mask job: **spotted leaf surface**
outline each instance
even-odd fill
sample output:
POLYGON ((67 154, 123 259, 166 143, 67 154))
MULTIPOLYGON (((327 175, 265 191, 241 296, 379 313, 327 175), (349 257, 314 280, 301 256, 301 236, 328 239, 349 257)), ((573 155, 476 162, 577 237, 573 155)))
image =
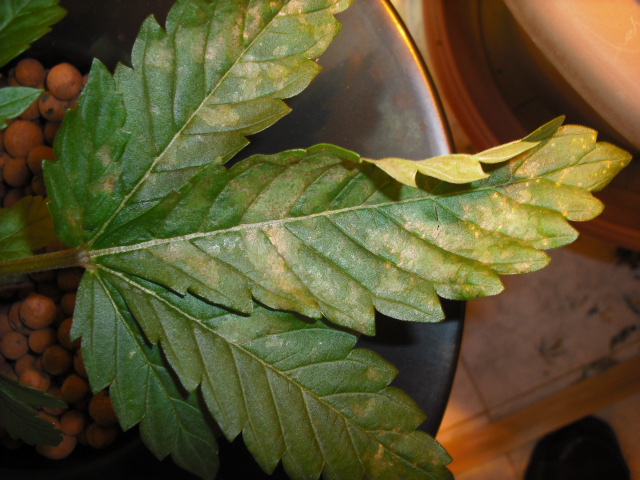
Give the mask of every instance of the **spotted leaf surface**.
POLYGON ((138 424, 142 439, 158 460, 170 455, 175 463, 205 479, 214 479, 218 468, 217 444, 206 410, 202 409, 197 394, 183 390, 165 363, 157 346, 150 346, 117 291, 106 279, 87 273, 83 278, 79 291, 78 306, 74 316, 73 335, 82 337, 83 356, 94 393, 108 387, 121 426, 125 431, 138 424))
MULTIPOLYGON (((330 328, 321 321, 310 322, 290 313, 276 312, 257 306, 250 317, 239 316, 209 305, 192 296, 180 297, 149 283, 142 284, 122 274, 113 274, 98 267, 99 277, 92 275, 82 288, 93 291, 97 283, 110 285, 99 295, 94 294, 95 308, 80 318, 81 326, 99 322, 110 325, 109 319, 114 313, 122 318, 132 315, 138 319, 149 340, 160 345, 168 361, 185 388, 198 388, 208 408, 227 438, 231 440, 240 434, 255 459, 266 472, 272 472, 280 461, 291 479, 319 478, 350 479, 367 478, 452 479, 445 466, 451 460, 432 437, 417 429, 425 416, 405 393, 388 385, 396 375, 396 369, 371 351, 354 348, 358 336, 351 333, 330 328), (125 311, 107 310, 104 314, 100 298, 106 292, 110 297, 119 296, 126 304, 125 311)), ((145 401, 138 392, 130 392, 126 404, 142 405, 145 401)), ((144 391, 149 388, 139 380, 138 390, 144 391)), ((97 343, 93 347, 108 352, 112 351, 97 343)), ((137 378, 147 378, 138 372, 137 378)))
POLYGON ((70 248, 87 244, 99 247, 112 246, 126 240, 111 238, 111 245, 103 237, 106 231, 135 220, 165 196, 180 188, 207 165, 225 163, 248 143, 246 136, 268 127, 290 111, 283 100, 301 92, 321 69, 315 60, 326 48, 341 27, 333 15, 348 7, 347 0, 260 0, 179 0, 169 12, 164 29, 151 16, 145 21, 135 42, 131 66, 119 65, 112 76, 97 61, 92 69, 89 84, 83 93, 77 113, 73 112, 66 128, 59 134, 56 148, 58 163, 46 166, 47 183, 61 238, 70 248))
POLYGON ((254 299, 270 307, 296 311, 318 319, 321 315, 336 323, 370 334, 374 332, 374 310, 402 320, 435 321, 443 318, 438 296, 460 300, 499 293, 503 288, 499 275, 529 272, 545 266, 549 260, 544 250, 569 244, 578 236, 567 220, 586 221, 599 214, 603 206, 590 192, 605 185, 630 159, 627 153, 609 144, 596 142, 595 131, 579 126, 566 126, 536 147, 506 163, 494 166, 489 178, 462 186, 431 180, 418 189, 400 184, 372 165, 358 165, 359 155, 326 144, 271 156, 254 156, 227 170, 221 167, 202 172, 179 194, 166 197, 138 221, 111 232, 116 238, 128 233, 141 242, 92 252, 92 260, 101 267, 158 283, 179 294, 193 293, 233 310, 251 313, 254 299))

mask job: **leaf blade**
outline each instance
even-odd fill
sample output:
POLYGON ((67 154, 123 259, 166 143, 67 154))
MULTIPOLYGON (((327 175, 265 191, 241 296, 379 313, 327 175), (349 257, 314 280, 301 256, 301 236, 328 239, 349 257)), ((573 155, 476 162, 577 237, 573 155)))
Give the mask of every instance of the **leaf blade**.
MULTIPOLYGON (((125 147, 114 160, 121 170, 108 179, 114 188, 91 200, 84 208, 106 212, 99 216, 83 218, 80 223, 83 234, 74 236, 74 247, 87 243, 96 247, 107 245, 101 237, 105 232, 125 223, 133 221, 163 198, 182 186, 207 165, 224 163, 248 143, 246 137, 272 124, 290 111, 283 100, 304 89, 320 69, 313 59, 323 51, 340 28, 333 15, 351 3, 343 0, 327 0, 320 2, 252 2, 191 0, 178 2, 169 13, 165 30, 150 17, 144 24, 133 48, 132 67, 119 66, 114 74, 115 88, 121 95, 126 117, 123 127, 130 135, 125 147)), ((49 189, 55 193, 67 188, 62 168, 52 166, 49 170, 49 189)), ((77 153, 99 165, 94 145, 82 145, 66 150, 67 156, 77 153)), ((74 218, 62 215, 58 223, 71 225, 74 218)), ((92 119, 90 129, 102 124, 100 118, 92 119)), ((76 189, 82 191, 82 181, 76 189)))
POLYGON ((29 48, 30 44, 51 30, 51 26, 60 20, 66 15, 66 11, 58 6, 59 0, 5 0, 0 5, 0 43, 3 47, 0 53, 0 67, 4 66, 11 60, 29 48))
POLYGON ((5 129, 8 125, 7 120, 17 117, 25 111, 34 102, 38 99, 43 90, 27 87, 5 87, 0 89, 0 129, 5 129))
POLYGON ((183 468, 206 479, 214 479, 218 468, 217 445, 212 429, 196 396, 192 393, 184 394, 170 371, 165 365, 158 348, 149 345, 117 293, 108 282, 88 271, 83 277, 78 299, 78 308, 75 315, 72 333, 73 337, 82 337, 83 352, 92 388, 96 392, 108 387, 120 424, 126 430, 139 423, 142 440, 159 460, 171 454, 173 461, 183 468))
POLYGON ((13 207, 0 209, 0 261, 12 260, 26 257, 38 250, 54 242, 57 238, 54 231, 53 221, 46 202, 42 197, 27 196, 18 201, 13 207))
POLYGON ((62 440, 62 432, 54 427, 50 421, 38 416, 37 411, 32 407, 45 407, 66 408, 66 404, 60 399, 33 388, 25 386, 1 373, 0 376, 0 425, 4 426, 12 437, 23 441, 31 445, 56 445, 62 440))
POLYGON ((407 478, 450 478, 444 465, 450 461, 445 452, 427 435, 414 429, 424 420, 424 415, 405 394, 388 386, 397 371, 373 352, 353 349, 356 339, 353 334, 326 327, 322 322, 305 322, 290 314, 257 308, 250 317, 238 316, 210 306, 194 298, 179 298, 147 283, 145 289, 125 276, 100 269, 100 273, 119 289, 136 318, 144 318, 143 327, 152 340, 161 343, 170 363, 185 386, 199 381, 205 401, 227 437, 231 440, 240 433, 251 452, 266 472, 272 471, 281 460, 291 478, 316 478, 322 473, 332 478, 357 478, 376 475, 377 470, 398 468, 412 472, 407 478), (177 334, 194 339, 196 343, 176 342, 177 334), (393 429, 396 433, 396 445, 384 436, 393 429), (184 364, 184 356, 190 357, 194 363, 184 364), (369 454, 385 450, 384 457, 369 454), (363 394, 367 403, 360 405, 363 394))
POLYGON ((416 177, 418 173, 450 183, 464 184, 485 179, 489 176, 482 168, 482 164, 496 164, 512 159, 532 149, 551 138, 562 124, 564 117, 559 117, 538 128, 538 129, 524 138, 491 148, 475 154, 448 154, 421 160, 410 160, 392 157, 376 160, 364 158, 360 160, 373 164, 401 183, 417 188, 418 184, 416 177))
POLYGON ((568 244, 578 235, 566 220, 589 220, 601 212, 601 204, 589 192, 605 183, 630 161, 628 153, 597 141, 592 130, 571 126, 561 128, 549 139, 510 162, 494 167, 489 178, 464 186, 432 182, 419 189, 403 187, 392 181, 382 185, 374 166, 352 166, 355 154, 329 145, 268 156, 255 156, 225 171, 203 172, 185 191, 166 199, 137 222, 124 225, 122 230, 147 241, 91 253, 97 264, 165 285, 182 295, 190 292, 246 314, 252 310, 251 297, 273 308, 290 309, 317 318, 322 315, 337 323, 372 335, 375 310, 406 320, 433 321, 443 318, 438 296, 460 300, 499 293, 503 289, 499 275, 533 271, 549 263, 544 250, 568 244), (195 219, 181 235, 177 227, 188 217, 195 219), (146 230, 153 230, 153 237, 144 237, 146 230))

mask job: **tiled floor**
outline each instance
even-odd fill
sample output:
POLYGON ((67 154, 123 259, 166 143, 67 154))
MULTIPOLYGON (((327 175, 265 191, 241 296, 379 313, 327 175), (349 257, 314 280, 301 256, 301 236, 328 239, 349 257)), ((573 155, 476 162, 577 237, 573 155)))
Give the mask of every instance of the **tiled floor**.
MULTIPOLYGON (((536 273, 504 278, 505 292, 497 296, 469 302, 460 361, 450 401, 438 438, 446 446, 448 439, 462 432, 473 435, 474 430, 550 395, 580 380, 600 373, 616 363, 640 354, 640 267, 632 262, 621 260, 616 246, 583 234, 573 245, 550 252, 553 261, 549 266, 536 273)), ((610 424, 616 432, 635 479, 640 479, 640 426, 640 395, 634 395, 595 414, 610 424)), ((533 447, 532 443, 456 476, 461 480, 522 480, 533 447)), ((413 0, 392 0, 408 27, 422 53, 426 52, 421 22, 421 2, 413 0)), ((467 141, 456 125, 455 119, 450 118, 458 148, 467 149, 467 141)))
MULTIPOLYGON (((440 441, 446 446, 448 437, 461 432, 473 433, 473 429, 530 405, 583 379, 598 374, 613 365, 640 353, 640 268, 620 262, 614 247, 583 234, 574 245, 550 252, 553 260, 547 268, 532 274, 505 278, 506 290, 500 295, 469 302, 459 368, 448 407, 439 435, 440 441)), ((595 414, 608 421, 616 431, 629 464, 636 478, 640 478, 640 458, 635 452, 640 451, 640 395, 636 395, 595 414)), ((459 476, 463 479, 505 478, 522 479, 533 445, 529 445, 459 476), (501 471, 500 476, 493 476, 496 469, 501 471)))

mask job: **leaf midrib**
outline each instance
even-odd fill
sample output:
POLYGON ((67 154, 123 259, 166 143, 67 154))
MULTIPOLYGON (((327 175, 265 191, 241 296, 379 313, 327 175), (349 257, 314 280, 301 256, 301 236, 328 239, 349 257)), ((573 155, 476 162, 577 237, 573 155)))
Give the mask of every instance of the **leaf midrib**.
MULTIPOLYGON (((218 90, 228 77, 233 69, 239 64, 246 54, 264 34, 275 19, 278 18, 283 10, 289 4, 284 4, 256 37, 244 48, 242 52, 220 79, 213 89, 206 95, 198 106, 173 136, 170 141, 154 160, 139 181, 123 199, 110 217, 87 243, 89 247, 97 241, 126 206, 131 198, 135 195, 149 177, 158 163, 159 163, 166 153, 182 135, 182 133, 201 110, 205 104, 218 90)), ((167 35, 170 34, 161 26, 167 35)), ((172 115, 174 113, 172 108, 172 115)))
MULTIPOLYGON (((424 192, 426 196, 401 200, 390 200, 386 202, 371 204, 364 204, 319 212, 297 217, 289 217, 267 220, 259 222, 238 224, 234 226, 206 232, 198 232, 166 238, 154 239, 134 244, 87 251, 87 258, 93 259, 103 256, 123 253, 145 249, 177 242, 186 242, 228 233, 253 229, 260 229, 317 218, 328 217, 354 211, 377 210, 386 207, 429 201, 433 201, 434 198, 440 198, 452 196, 460 196, 470 193, 474 193, 491 190, 497 190, 501 188, 531 181, 536 178, 523 178, 515 182, 508 181, 501 184, 489 185, 437 195, 424 192)), ((539 178, 543 179, 548 175, 562 169, 558 169, 539 178)))

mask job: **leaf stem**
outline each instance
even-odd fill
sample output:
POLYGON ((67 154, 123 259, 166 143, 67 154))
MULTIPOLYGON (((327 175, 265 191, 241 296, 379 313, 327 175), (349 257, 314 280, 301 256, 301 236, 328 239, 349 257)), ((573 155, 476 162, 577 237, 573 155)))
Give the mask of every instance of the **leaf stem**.
POLYGON ((0 280, 4 277, 11 278, 21 274, 33 273, 48 270, 58 269, 81 266, 86 268, 88 263, 85 251, 80 249, 67 249, 63 250, 0 262, 0 280))

